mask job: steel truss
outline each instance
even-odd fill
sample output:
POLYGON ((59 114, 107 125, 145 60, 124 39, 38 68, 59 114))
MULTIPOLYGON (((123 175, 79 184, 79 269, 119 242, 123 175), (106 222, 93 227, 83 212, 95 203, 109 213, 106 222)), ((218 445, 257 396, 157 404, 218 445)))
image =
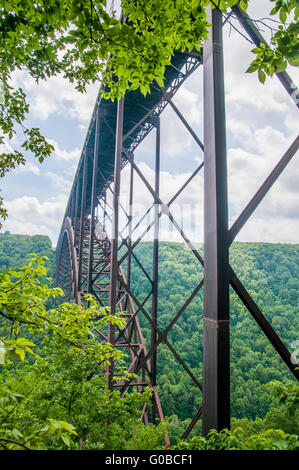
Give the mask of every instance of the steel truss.
MULTIPOLYGON (((160 344, 166 345, 203 396, 202 405, 183 434, 186 438, 202 415, 204 433, 230 426, 229 325, 229 286, 231 286, 297 380, 299 375, 291 359, 291 355, 229 264, 229 246, 298 150, 298 136, 229 230, 228 221, 224 80, 222 34, 222 17, 218 9, 208 11, 208 20, 212 25, 212 31, 203 48, 203 54, 194 53, 188 55, 178 52, 167 69, 164 89, 155 84, 151 85, 151 95, 145 99, 137 92, 129 93, 116 104, 98 97, 71 192, 57 248, 57 283, 64 288, 67 298, 81 305, 84 293, 92 293, 101 307, 110 306, 112 314, 119 310, 126 320, 125 328, 121 329, 109 324, 107 334, 101 333, 102 341, 108 341, 118 348, 127 349, 130 360, 129 370, 136 374, 136 379, 113 382, 114 364, 110 365, 107 375, 110 390, 118 386, 123 394, 134 385, 141 393, 147 385, 153 389, 152 407, 149 416, 145 405, 142 411, 142 419, 146 422, 164 418, 157 391, 157 352, 160 344), (159 221, 163 213, 167 216, 204 270, 204 276, 165 329, 158 328, 159 221), (159 190, 160 170, 160 115, 168 103, 204 153, 204 160, 171 199, 165 203, 161 198, 159 190), (184 362, 167 337, 170 331, 202 288, 204 283, 203 385, 184 362), (204 260, 176 220, 170 207, 202 169, 204 169, 204 260), (204 145, 171 99, 181 85, 199 65, 203 65, 204 81, 204 145), (152 186, 134 160, 134 150, 153 129, 156 135, 155 154, 155 180, 152 186), (137 175, 153 198, 153 204, 139 221, 133 221, 132 212, 134 180, 137 175), (154 232, 152 274, 148 272, 134 250, 152 228, 154 232), (152 287, 143 300, 134 294, 131 284, 132 261, 138 265, 152 287), (130 168, 129 191, 129 211, 120 203, 121 171, 128 164, 130 168), (142 315, 151 327, 150 345, 146 346, 139 320, 142 315), (153 210, 153 217, 146 229, 136 238, 137 230, 153 210), (120 214, 126 218, 125 226, 120 230, 120 214), (150 313, 145 306, 150 300, 151 306, 150 313)), ((252 40, 258 45, 265 40, 246 14, 236 6, 232 10, 252 40)), ((276 74, 293 100, 298 93, 287 73, 276 74)))

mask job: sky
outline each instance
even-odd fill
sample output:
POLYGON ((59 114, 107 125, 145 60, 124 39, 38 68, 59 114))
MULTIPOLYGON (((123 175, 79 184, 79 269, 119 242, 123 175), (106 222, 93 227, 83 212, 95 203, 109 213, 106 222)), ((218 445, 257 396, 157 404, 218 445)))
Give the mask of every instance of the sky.
MULTIPOLYGON (((90 86, 86 94, 81 94, 70 84, 59 75, 37 85, 24 71, 17 71, 13 77, 14 85, 23 87, 30 103, 30 116, 27 124, 38 128, 56 148, 51 157, 41 164, 30 154, 26 154, 27 163, 8 174, 1 182, 1 195, 4 199, 9 216, 2 229, 12 233, 48 235, 55 246, 64 214, 70 190, 100 84, 90 86)), ((263 86, 255 74, 244 73, 253 58, 251 51, 253 46, 227 24, 224 29, 227 145, 229 214, 229 224, 231 225, 278 161, 291 144, 298 132, 298 110, 276 77, 267 80, 263 86)), ((246 225, 238 235, 237 240, 289 243, 299 243, 299 163, 297 154, 246 225)), ((201 150, 170 107, 166 107, 161 117, 161 199, 166 203, 201 161, 203 156, 201 150)), ((203 241, 203 176, 200 172, 189 186, 181 195, 171 210, 193 242, 203 241)), ((178 91, 173 100, 198 135, 203 140, 203 124, 202 67, 198 68, 178 91)), ((152 132, 138 148, 135 155, 137 164, 153 184, 155 136, 152 132)), ((134 191, 134 204, 136 215, 141 214, 152 204, 152 198, 141 181, 136 176, 134 191)), ((182 241, 179 232, 168 224, 167 216, 163 215, 160 230, 160 238, 164 240, 182 241)), ((252 0, 249 13, 254 19, 263 18, 272 4, 267 0, 252 0)), ((126 205, 128 197, 128 166, 123 171, 121 188, 123 205, 126 205)), ((299 75, 298 70, 289 67, 288 71, 297 86, 299 75)), ((22 135, 17 135, 11 145, 16 148, 21 142, 22 135)), ((146 220, 139 229, 144 230, 146 220)))

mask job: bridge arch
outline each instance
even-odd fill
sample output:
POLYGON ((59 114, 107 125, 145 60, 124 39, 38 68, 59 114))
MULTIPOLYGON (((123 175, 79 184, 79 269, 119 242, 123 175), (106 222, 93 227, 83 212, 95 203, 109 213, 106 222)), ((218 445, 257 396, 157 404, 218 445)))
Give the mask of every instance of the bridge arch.
POLYGON ((70 217, 66 217, 59 239, 56 251, 56 272, 57 286, 61 287, 64 291, 66 300, 81 305, 81 296, 78 287, 78 271, 77 250, 75 244, 74 230, 73 229, 70 217))

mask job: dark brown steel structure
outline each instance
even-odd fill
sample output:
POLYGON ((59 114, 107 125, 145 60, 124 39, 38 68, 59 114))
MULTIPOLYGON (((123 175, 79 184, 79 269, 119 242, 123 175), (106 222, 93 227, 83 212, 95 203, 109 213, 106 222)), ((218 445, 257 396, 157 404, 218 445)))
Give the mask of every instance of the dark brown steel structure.
MULTIPOLYGON (((165 344, 203 395, 201 407, 191 421, 183 436, 187 436, 202 415, 204 435, 212 428, 219 430, 230 425, 229 330, 229 285, 234 290, 295 377, 299 377, 290 353, 229 265, 229 246, 299 148, 298 136, 256 194, 229 230, 228 225, 225 112, 222 32, 223 18, 218 9, 208 11, 212 31, 203 48, 203 53, 176 53, 166 71, 164 89, 153 83, 150 94, 143 98, 139 91, 130 92, 116 104, 98 96, 71 192, 57 248, 57 284, 64 288, 67 298, 81 305, 83 293, 91 293, 101 306, 110 306, 111 312, 122 311, 127 325, 121 330, 110 324, 107 334, 101 333, 101 340, 108 341, 117 347, 127 349, 130 359, 129 370, 135 372, 137 379, 113 384, 114 363, 109 367, 108 382, 110 388, 119 387, 123 393, 133 385, 141 392, 147 385, 153 388, 152 409, 149 416, 145 406, 142 412, 143 422, 164 418, 157 391, 157 351, 161 343, 165 344), (165 213, 204 269, 204 277, 165 329, 158 328, 159 219, 165 213), (185 183, 167 203, 161 200, 159 190, 160 160, 160 114, 169 103, 204 153, 204 160, 185 183), (204 285, 203 385, 202 385, 168 340, 167 335, 204 285), (171 210, 172 204, 198 173, 204 168, 204 260, 177 222, 171 210), (181 85, 199 65, 203 67, 204 79, 204 144, 199 138, 171 99, 181 85), (155 131, 155 180, 152 186, 133 159, 135 149, 151 131, 155 131), (153 205, 136 224, 132 218, 134 179, 137 175, 153 197, 153 205), (152 228, 154 232, 152 275, 149 275, 134 249, 152 228), (133 258, 149 281, 151 288, 145 299, 139 299, 131 289, 131 268, 133 258), (129 210, 123 209, 120 199, 122 168, 130 166, 129 189, 129 210), (147 320, 151 330, 150 344, 146 346, 139 320, 140 316, 147 320), (153 218, 146 230, 136 238, 134 235, 144 217, 149 215, 153 208, 153 218), (125 227, 120 231, 120 217, 126 217, 125 227), (151 299, 151 312, 146 311, 145 304, 151 299)), ((236 6, 231 9, 254 43, 265 42, 260 33, 246 14, 236 6)), ((284 72, 277 75, 288 93, 294 98, 296 94, 290 77, 284 72)))

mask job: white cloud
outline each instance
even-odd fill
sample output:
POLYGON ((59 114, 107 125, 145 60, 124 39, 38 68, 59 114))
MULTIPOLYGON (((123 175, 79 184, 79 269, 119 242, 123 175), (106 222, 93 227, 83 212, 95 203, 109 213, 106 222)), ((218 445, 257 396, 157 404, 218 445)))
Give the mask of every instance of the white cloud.
POLYGON ((252 217, 247 223, 245 228, 240 232, 237 238, 238 241, 249 242, 260 242, 260 241, 272 243, 299 243, 298 231, 299 232, 298 213, 297 216, 297 220, 291 219, 282 215, 278 217, 277 215, 270 217, 252 217))
POLYGON ((47 235, 52 241, 54 236, 54 232, 47 226, 39 223, 35 224, 30 222, 19 221, 19 220, 12 217, 9 217, 4 225, 4 230, 7 230, 14 234, 35 235, 47 235))
POLYGON ((79 159, 81 153, 81 149, 77 148, 74 149, 69 151, 60 148, 60 147, 56 141, 50 138, 47 138, 47 140, 50 144, 54 146, 55 151, 54 149, 53 153, 58 159, 68 161, 72 160, 77 162, 79 159))
POLYGON ((24 196, 10 201, 5 201, 5 205, 8 211, 9 215, 8 219, 4 222, 4 230, 8 230, 14 233, 18 233, 31 235, 38 234, 45 234, 51 237, 52 241, 56 228, 60 226, 64 213, 67 201, 67 197, 60 194, 58 198, 47 201, 42 203, 35 197, 24 196))
POLYGON ((77 169, 77 163, 73 164, 68 163, 68 164, 64 170, 64 174, 72 178, 73 179, 77 169))
POLYGON ((70 190, 71 190, 72 182, 66 179, 62 176, 52 172, 47 172, 46 174, 51 180, 53 186, 58 189, 63 193, 65 193, 69 194, 70 190))
MULTIPOLYGON (((168 105, 161 118, 161 133, 162 137, 161 144, 161 152, 170 157, 186 158, 190 152, 195 141, 190 133, 172 108, 168 105)), ((198 80, 198 85, 196 90, 191 90, 187 84, 182 86, 174 97, 173 101, 188 123, 202 140, 203 130, 202 88, 201 86, 202 80, 202 71, 198 69, 195 73, 198 80)))
POLYGON ((8 142, 5 138, 4 143, 0 144, 0 153, 4 153, 8 152, 9 153, 13 152, 13 149, 9 142, 8 142))
POLYGON ((28 99, 30 103, 30 108, 33 116, 39 119, 44 120, 48 119, 51 115, 56 114, 69 116, 75 118, 82 123, 88 123, 90 119, 96 97, 97 96, 100 84, 93 84, 87 87, 87 92, 82 94, 76 90, 74 85, 60 75, 49 78, 45 81, 41 81, 37 84, 25 71, 16 71, 13 75, 13 85, 22 87, 28 95, 28 99))
MULTIPOLYGON (((228 154, 229 196, 230 202, 237 210, 246 205, 273 168, 278 162, 288 148, 291 143, 290 139, 287 139, 282 133, 267 126, 263 129, 259 129, 251 134, 247 145, 248 151, 241 148, 230 148, 228 154)), ((276 184, 280 184, 284 190, 284 194, 281 194, 281 199, 286 198, 285 191, 291 191, 287 182, 281 183, 281 181, 286 181, 280 178, 276 184)), ((296 166, 290 176, 294 178, 294 171, 299 175, 299 173, 296 166)), ((293 185, 292 191, 298 191, 298 187, 293 185)))
POLYGON ((40 173, 40 168, 36 165, 29 161, 28 160, 25 164, 18 167, 18 171, 21 173, 32 173, 35 175, 39 175, 40 173))
MULTIPOLYGON (((248 141, 248 147, 251 152, 240 148, 233 148, 228 151, 228 182, 230 207, 234 215, 231 219, 231 223, 235 220, 248 203, 285 152, 291 143, 282 133, 268 126, 251 134, 251 146, 248 141)), ((256 211, 240 233, 237 239, 243 241, 261 241, 299 243, 299 212, 298 203, 299 189, 298 184, 299 176, 298 153, 289 164, 270 190, 256 211)))
MULTIPOLYGON (((189 124, 194 124, 198 127, 202 123, 202 119, 203 113, 201 108, 202 98, 202 90, 200 86, 196 89, 191 91, 190 89, 185 86, 182 86, 174 97, 173 100, 183 115, 188 116, 188 120, 189 124)), ((202 79, 202 71, 200 68, 197 74, 199 85, 202 79)))

